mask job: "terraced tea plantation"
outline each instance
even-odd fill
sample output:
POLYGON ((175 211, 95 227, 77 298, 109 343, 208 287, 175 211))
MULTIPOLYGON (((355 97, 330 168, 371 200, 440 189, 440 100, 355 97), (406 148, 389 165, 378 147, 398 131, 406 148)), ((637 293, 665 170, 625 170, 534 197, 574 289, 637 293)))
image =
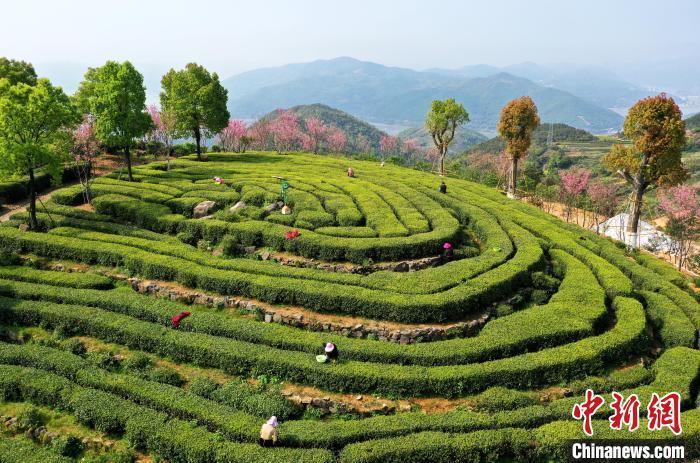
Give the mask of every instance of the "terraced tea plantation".
MULTIPOLYGON (((21 257, 26 264, 0 267, 0 394, 4 399, 1 414, 28 404, 75 421, 77 428, 110 439, 115 449, 132 449, 136 458, 156 457, 173 462, 345 462, 559 461, 568 454, 567 440, 584 437, 581 424, 570 416, 589 387, 607 399, 594 418, 595 437, 674 438, 669 431, 647 431, 646 406, 652 394, 681 393, 683 438, 688 452, 700 453, 700 413, 696 407, 700 354, 697 350, 700 305, 681 274, 657 260, 629 253, 608 241, 485 187, 447 178, 447 193, 439 193, 436 176, 397 167, 352 161, 355 177, 347 177, 348 159, 297 154, 210 154, 207 163, 189 157, 137 167, 133 184, 112 173, 93 182, 91 207, 84 206, 80 186, 57 190, 38 219, 47 232, 27 232, 22 213, 0 226, 0 247, 21 257), (340 334, 327 326, 291 325, 226 304, 193 305, 133 290, 136 280, 212 296, 212 300, 244 300, 269 312, 287 310, 329 325, 345 321, 402 332, 487 319, 474 330, 445 334, 441 340, 362 335, 362 327, 340 334), (289 391, 302 391, 315 397, 403 404, 396 409, 368 416, 351 407, 343 413, 320 413, 310 404, 293 404, 289 391), (640 395, 643 419, 635 434, 609 429, 611 392, 640 395), (278 416, 280 441, 275 449, 258 446, 260 427, 272 415, 278 416), (340 354, 338 362, 318 363, 326 342, 336 343, 340 354), (286 179, 289 215, 281 212, 281 179, 286 179), (184 311, 192 312, 175 328, 170 318, 184 311), (445 243, 450 243, 453 256, 446 256, 445 243)), ((54 449, 4 431, 0 444, 1 461, 72 461, 54 449)))

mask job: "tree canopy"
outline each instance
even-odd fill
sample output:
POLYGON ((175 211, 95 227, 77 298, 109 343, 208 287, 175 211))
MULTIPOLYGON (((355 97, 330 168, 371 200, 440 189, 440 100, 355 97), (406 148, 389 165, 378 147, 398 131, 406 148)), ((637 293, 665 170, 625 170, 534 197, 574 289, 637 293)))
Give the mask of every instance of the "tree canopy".
POLYGON ((631 107, 623 125, 623 135, 631 141, 631 146, 616 144, 603 159, 604 164, 627 181, 633 187, 632 211, 628 226, 628 232, 637 233, 643 194, 650 187, 670 186, 679 184, 687 178, 687 171, 681 160, 681 154, 686 142, 685 124, 679 107, 672 98, 663 93, 656 96, 644 98, 631 107))
POLYGON ((11 86, 21 82, 32 86, 37 84, 37 75, 32 64, 27 62, 9 59, 5 57, 0 57, 0 79, 6 78, 9 82, 11 86))
POLYGON ((95 118, 95 133, 98 139, 106 145, 119 147, 124 149, 127 161, 129 179, 132 181, 130 149, 135 139, 144 136, 152 127, 151 119, 146 110, 145 102, 146 98, 143 77, 129 61, 121 63, 109 61, 100 67, 89 69, 75 96, 76 103, 83 112, 92 114, 95 118))
POLYGON ((531 144, 533 132, 540 123, 537 107, 529 96, 523 96, 510 101, 501 109, 500 118, 497 128, 499 135, 506 141, 506 152, 511 160, 511 166, 510 179, 508 183, 508 197, 515 197, 517 182, 517 169, 518 161, 525 156, 531 144))
POLYGON ((448 150, 450 144, 453 140, 457 127, 469 121, 469 116, 463 105, 456 102, 453 98, 449 98, 443 101, 439 100, 434 100, 426 117, 426 127, 431 136, 437 150, 440 156, 440 175, 444 175, 444 158, 448 150))
POLYGON ((172 69, 163 76, 161 83, 163 90, 160 95, 161 105, 164 111, 170 111, 175 114, 178 129, 182 136, 193 136, 196 142, 198 159, 201 159, 201 136, 212 136, 225 128, 228 124, 230 116, 227 106, 228 92, 220 83, 218 75, 210 72, 202 66, 194 63, 190 63, 182 70, 177 71, 172 69))
POLYGON ((35 86, 22 82, 10 86, 9 79, 0 79, 0 171, 6 175, 14 175, 29 176, 30 196, 30 227, 35 230, 37 226, 35 205, 36 193, 34 182, 35 169, 43 168, 52 174, 57 183, 61 178, 63 162, 67 157, 68 147, 72 136, 68 130, 80 121, 78 112, 68 97, 61 88, 52 86, 48 79, 38 79, 35 86))

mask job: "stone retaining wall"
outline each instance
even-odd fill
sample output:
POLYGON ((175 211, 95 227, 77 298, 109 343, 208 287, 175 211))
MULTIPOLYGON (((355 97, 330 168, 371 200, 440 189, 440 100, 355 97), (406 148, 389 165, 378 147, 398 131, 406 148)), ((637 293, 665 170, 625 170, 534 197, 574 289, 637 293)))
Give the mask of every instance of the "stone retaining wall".
POLYGON ((183 289, 163 283, 135 278, 129 278, 132 289, 143 294, 147 294, 189 304, 199 304, 213 307, 226 308, 237 308, 257 316, 265 323, 278 323, 318 332, 327 332, 349 337, 362 338, 408 344, 419 342, 428 342, 475 335, 485 325, 489 318, 489 314, 484 314, 473 320, 451 324, 446 326, 397 329, 390 329, 380 325, 366 326, 362 324, 347 324, 325 321, 321 321, 303 314, 289 314, 283 311, 277 311, 273 308, 263 307, 251 301, 229 296, 216 296, 183 289))

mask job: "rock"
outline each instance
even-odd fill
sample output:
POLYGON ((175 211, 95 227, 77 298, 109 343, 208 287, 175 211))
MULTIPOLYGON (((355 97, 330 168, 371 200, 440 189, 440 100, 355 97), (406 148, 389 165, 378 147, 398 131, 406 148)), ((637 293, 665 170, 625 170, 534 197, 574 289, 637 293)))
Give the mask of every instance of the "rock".
POLYGON ((261 258, 264 262, 265 261, 269 260, 271 254, 269 254, 271 253, 266 251, 261 254, 261 258))
POLYGON ((287 215, 291 214, 291 209, 290 207, 285 205, 281 210, 282 215, 287 215))
POLYGON ((193 211, 193 218, 197 219, 198 218, 204 218, 205 216, 209 216, 216 206, 216 201, 204 201, 196 205, 193 211))
POLYGON ((238 201, 237 203, 232 206, 229 210, 230 213, 233 213, 240 210, 245 208, 246 207, 246 203, 243 201, 238 201))
POLYGON ((406 262, 402 262, 398 264, 397 264, 395 268, 394 269, 395 272, 408 272, 410 269, 410 267, 408 263, 406 262))
POLYGON ((265 324, 266 323, 271 323, 273 321, 273 317, 272 314, 268 313, 266 313, 264 317, 265 324))
POLYGON ((411 404, 400 404, 399 409, 399 411, 404 412, 410 412, 412 407, 411 408, 411 404))
POLYGON ((265 209, 265 212, 270 213, 283 207, 284 205, 285 204, 280 201, 269 204, 265 209))
POLYGON ((256 247, 254 246, 245 246, 243 249, 246 254, 251 254, 255 253, 256 249, 256 247))
POLYGON ((28 224, 25 224, 23 223, 18 226, 19 230, 25 232, 29 230, 29 228, 28 224))

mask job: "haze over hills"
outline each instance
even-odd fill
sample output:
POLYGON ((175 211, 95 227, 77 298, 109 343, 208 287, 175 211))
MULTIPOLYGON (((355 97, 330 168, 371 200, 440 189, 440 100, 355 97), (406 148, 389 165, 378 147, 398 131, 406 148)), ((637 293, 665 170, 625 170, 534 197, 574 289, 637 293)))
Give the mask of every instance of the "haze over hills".
POLYGON ((469 129, 494 131, 501 107, 509 100, 522 95, 532 95, 544 121, 565 123, 594 132, 604 132, 618 130, 623 118, 615 113, 562 90, 539 85, 527 79, 505 73, 473 78, 445 74, 438 72, 423 72, 371 63, 345 57, 250 71, 222 81, 223 85, 230 91, 229 108, 236 117, 253 118, 277 108, 319 102, 342 110, 371 122, 402 124, 409 126, 421 125, 432 99, 453 97, 464 104, 470 113, 469 129))
POLYGON ((455 69, 445 69, 435 68, 428 71, 454 76, 459 76, 471 78, 478 77, 485 77, 503 72, 528 79, 542 86, 555 88, 569 92, 603 108, 624 110, 640 99, 656 93, 636 84, 626 81, 608 69, 598 66, 555 65, 545 66, 530 62, 524 62, 517 64, 501 67, 486 65, 470 65, 455 69))
MULTIPOLYGON (((470 147, 483 142, 489 138, 478 132, 460 126, 455 133, 455 137, 448 150, 448 156, 457 154, 463 152, 470 147)), ((403 130, 397 136, 403 140, 416 139, 423 150, 426 150, 434 146, 432 139, 424 126, 420 126, 403 130)))

